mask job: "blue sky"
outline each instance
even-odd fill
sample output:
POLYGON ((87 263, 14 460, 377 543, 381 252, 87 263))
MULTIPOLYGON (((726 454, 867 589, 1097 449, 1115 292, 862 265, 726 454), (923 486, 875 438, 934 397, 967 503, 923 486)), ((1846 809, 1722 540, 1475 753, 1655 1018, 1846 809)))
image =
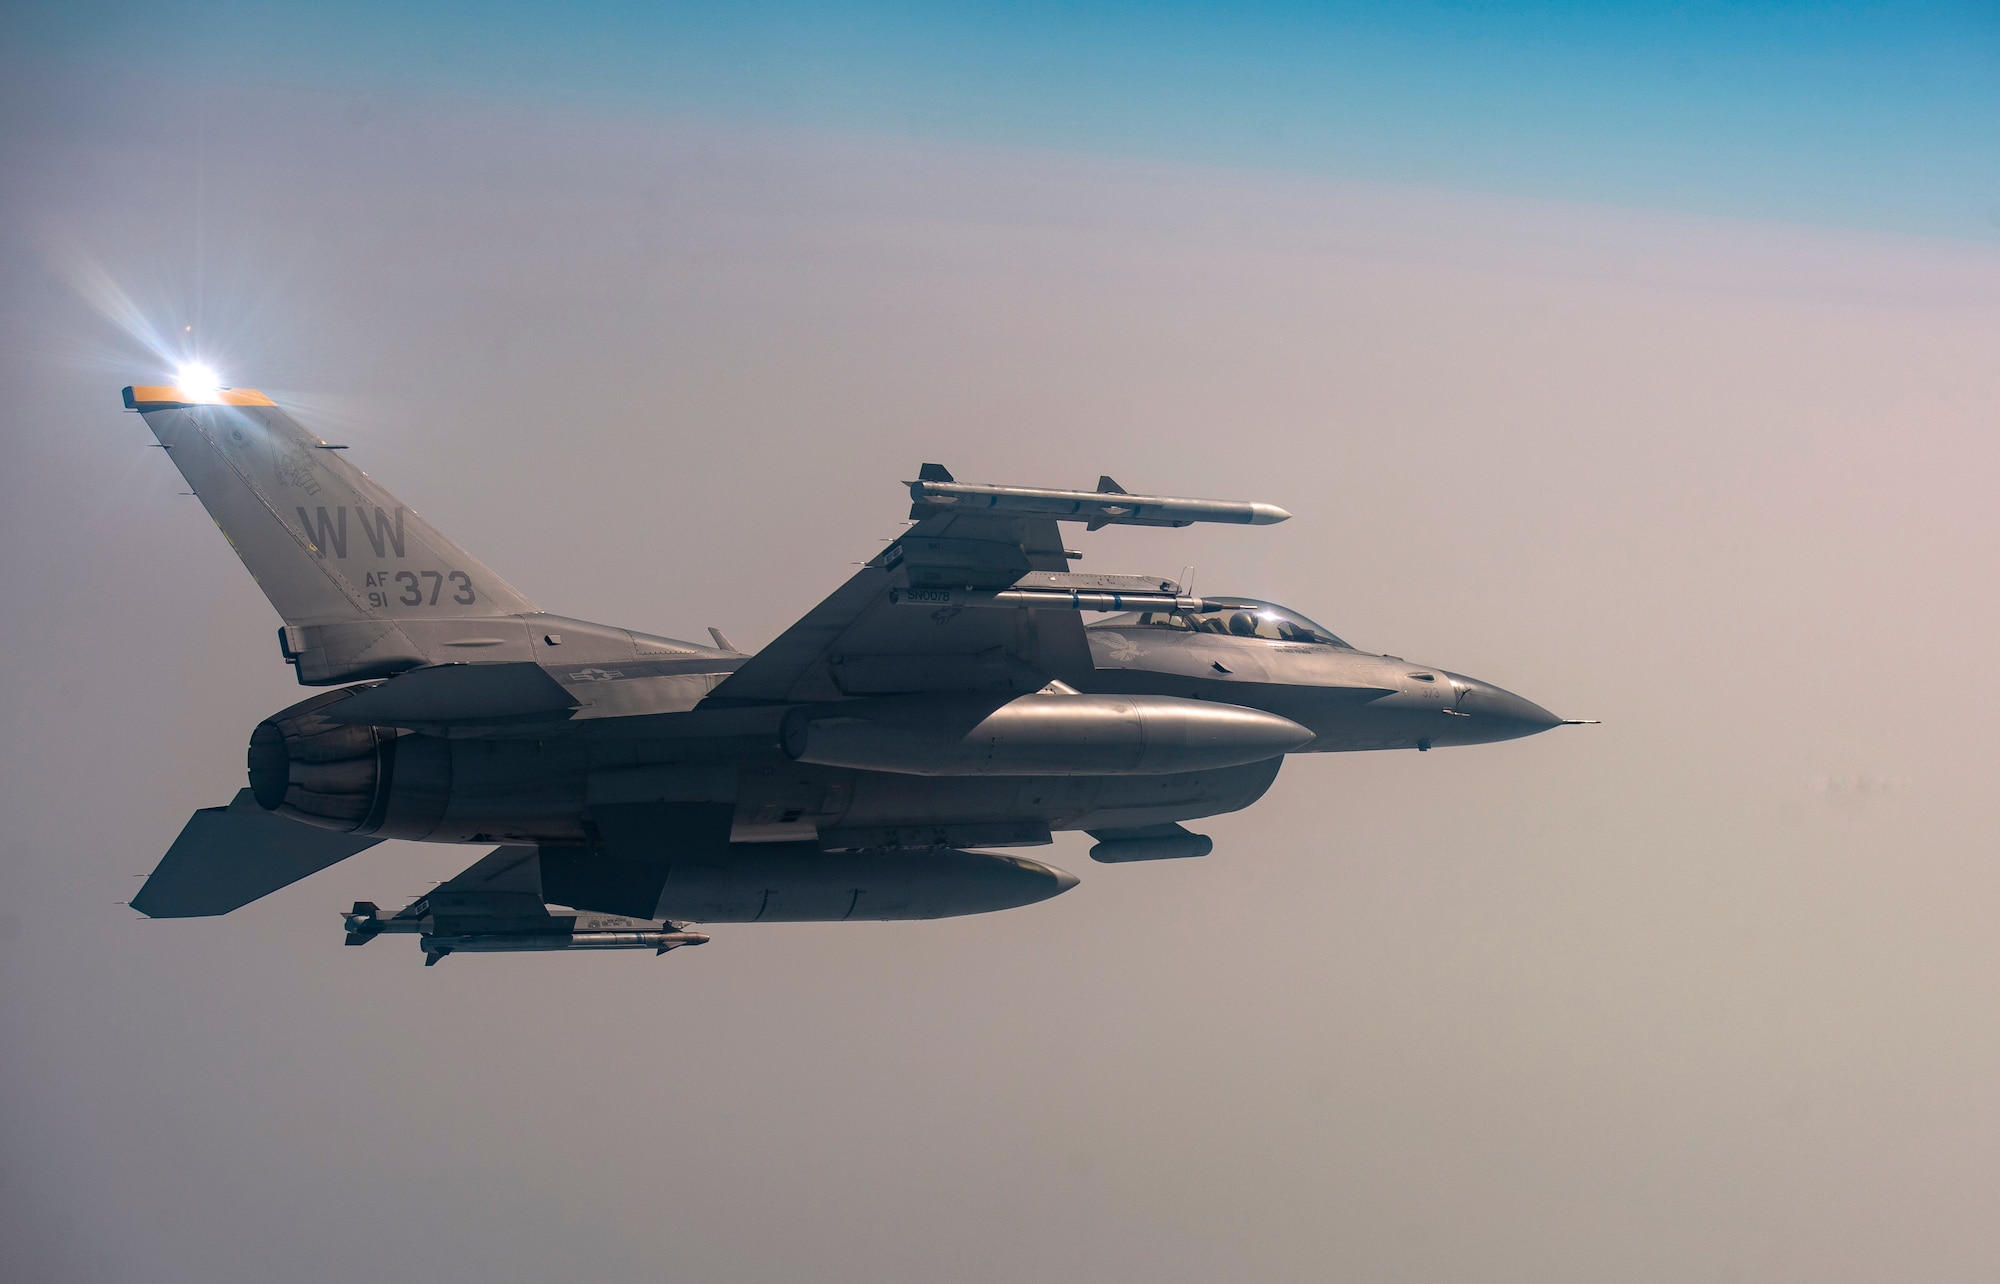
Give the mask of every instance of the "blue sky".
POLYGON ((363 91, 543 99, 704 118, 954 138, 1976 239, 2000 239, 2000 6, 1989 3, 1884 5, 1056 4, 429 5, 228 3, 11 7, 2 27, 15 54, 40 66, 363 91))

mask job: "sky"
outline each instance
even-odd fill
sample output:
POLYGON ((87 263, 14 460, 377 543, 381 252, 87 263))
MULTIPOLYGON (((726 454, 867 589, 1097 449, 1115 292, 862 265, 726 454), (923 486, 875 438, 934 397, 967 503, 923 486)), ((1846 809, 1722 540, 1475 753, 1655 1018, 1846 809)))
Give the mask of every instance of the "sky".
POLYGON ((1987 805, 1998 698, 1978 679, 1994 633, 2000 271, 1993 12, 1945 8, 677 8, 631 10, 13 6, 0 20, 12 74, 0 94, 0 383, 12 396, 0 497, 0 1031, 0 1277, 46 1280, 501 1279, 1807 1281, 1992 1278, 2000 1171, 2000 888, 1987 805), (675 636, 767 642, 894 534, 916 462, 1003 484, 1091 484, 1268 501, 1298 515, 1277 528, 1075 533, 1087 570, 1170 573, 1292 606, 1360 645, 1473 674, 1598 725, 1477 749, 1294 759, 1256 808, 1200 824, 1218 850, 1200 861, 1098 867, 1072 835, 1039 853, 1084 881, 1056 901, 992 916, 914 924, 732 926, 673 956, 455 958, 427 970, 405 940, 342 948, 338 910, 417 895, 473 853, 391 842, 221 920, 149 923, 122 906, 191 811, 231 797, 254 723, 304 696, 274 650, 275 617, 117 392, 191 350, 272 395, 547 610, 675 636))
POLYGON ((2 21, 20 62, 103 76, 142 68, 184 87, 218 82, 310 85, 334 92, 417 92, 604 106, 781 125, 873 131, 1324 174, 1959 237, 2000 238, 2000 11, 1975 0, 1958 4, 1012 4, 470 5, 201 3, 14 5, 2 21))

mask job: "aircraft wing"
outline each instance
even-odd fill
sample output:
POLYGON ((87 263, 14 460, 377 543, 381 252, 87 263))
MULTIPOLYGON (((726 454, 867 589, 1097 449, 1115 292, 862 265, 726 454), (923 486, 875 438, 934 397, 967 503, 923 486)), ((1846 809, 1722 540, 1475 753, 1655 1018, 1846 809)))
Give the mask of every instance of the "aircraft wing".
POLYGON ((153 919, 223 915, 383 841, 376 838, 318 829, 262 809, 247 787, 227 806, 196 811, 130 905, 153 919))
POLYGON ((1198 522, 1262 525, 1285 520, 1290 514, 1269 504, 1132 495, 1104 476, 1095 492, 959 484, 941 465, 927 463, 910 487, 913 526, 844 585, 714 689, 701 707, 830 701, 854 697, 927 692, 987 692, 1001 699, 1041 689, 1051 681, 1085 679, 1094 668, 1079 610, 1119 610, 1179 602, 1180 585, 1146 576, 1072 574, 1058 521, 1176 527, 1198 522))
POLYGON ((928 691, 1030 692, 1058 679, 1089 673, 1092 664, 1081 618, 1075 610, 1024 607, 968 609, 952 605, 918 605, 890 600, 894 589, 927 585, 980 590, 1006 589, 1030 572, 1064 572, 1069 564, 1056 518, 1038 515, 945 512, 923 518, 837 590, 724 681, 704 700, 704 706, 837 700, 856 696, 928 691))

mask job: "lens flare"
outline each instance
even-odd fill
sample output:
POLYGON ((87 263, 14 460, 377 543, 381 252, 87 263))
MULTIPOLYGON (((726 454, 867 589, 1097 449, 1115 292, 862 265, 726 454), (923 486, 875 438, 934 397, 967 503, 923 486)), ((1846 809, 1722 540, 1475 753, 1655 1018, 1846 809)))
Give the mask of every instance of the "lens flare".
POLYGON ((181 365, 176 375, 176 386, 199 399, 213 399, 221 390, 220 378, 210 366, 199 362, 190 362, 181 365))

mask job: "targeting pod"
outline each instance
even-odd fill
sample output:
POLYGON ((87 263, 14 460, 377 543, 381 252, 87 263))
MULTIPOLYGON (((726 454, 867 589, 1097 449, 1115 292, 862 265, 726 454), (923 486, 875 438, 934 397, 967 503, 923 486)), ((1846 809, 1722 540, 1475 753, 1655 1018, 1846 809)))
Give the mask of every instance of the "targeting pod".
POLYGON ((1089 853, 1092 859, 1102 863, 1121 863, 1168 859, 1198 858, 1212 853, 1214 843, 1210 837, 1190 831, 1177 823, 1150 826, 1089 831, 1097 841, 1089 853))

